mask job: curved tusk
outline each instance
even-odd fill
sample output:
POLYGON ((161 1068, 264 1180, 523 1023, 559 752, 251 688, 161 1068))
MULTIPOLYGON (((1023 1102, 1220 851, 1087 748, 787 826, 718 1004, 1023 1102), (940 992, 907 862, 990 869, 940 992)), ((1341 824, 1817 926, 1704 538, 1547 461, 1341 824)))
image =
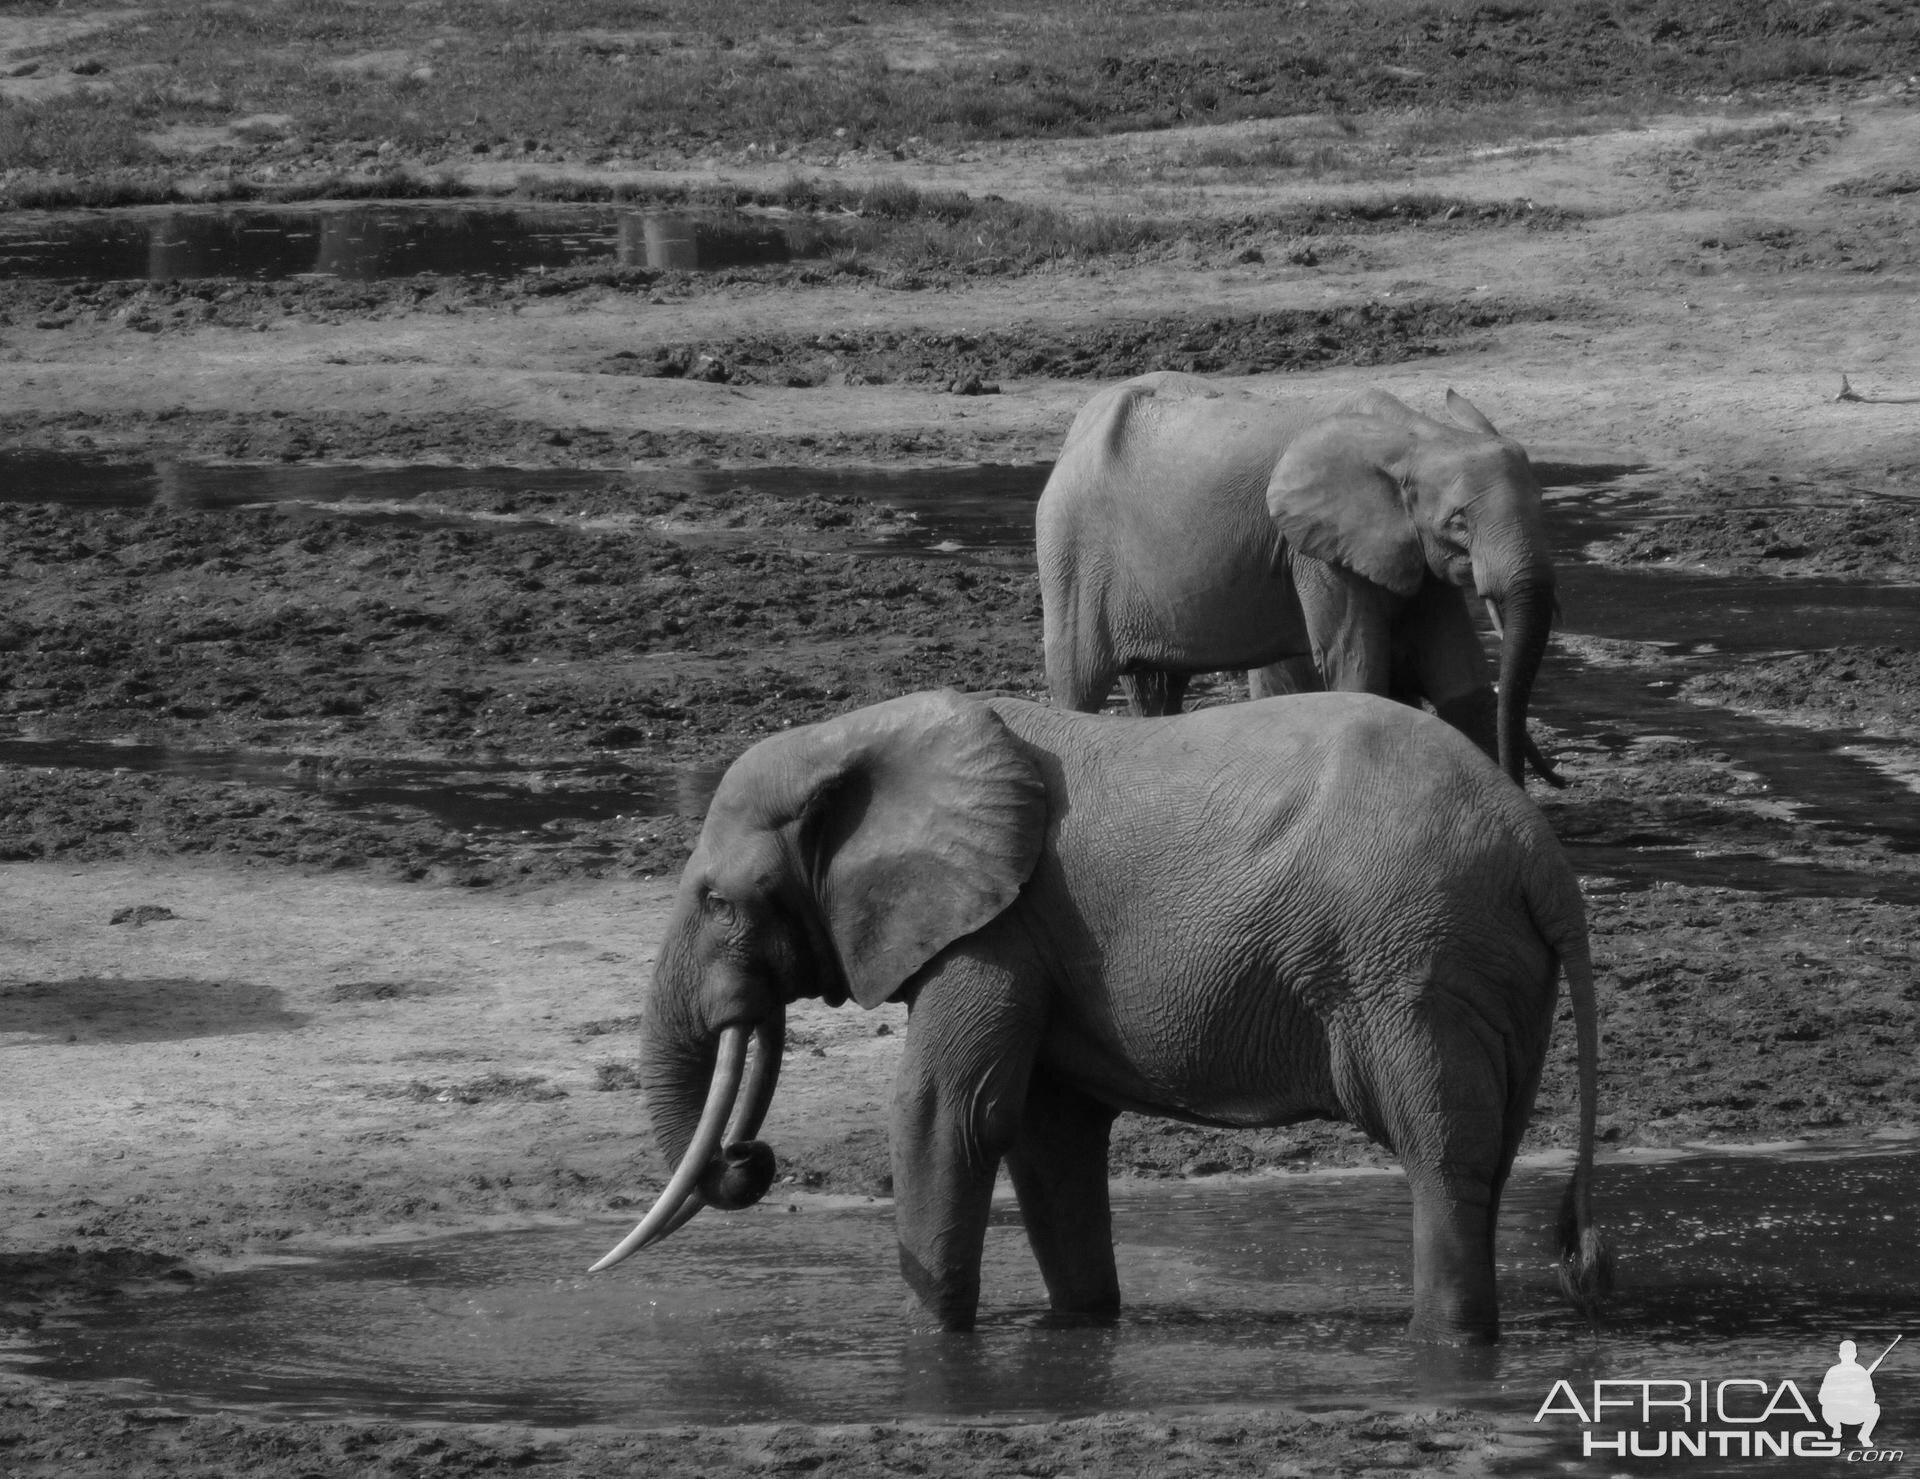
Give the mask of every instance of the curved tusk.
POLYGON ((1490 598, 1485 598, 1484 603, 1494 633, 1497 638, 1504 640, 1504 629, 1502 617, 1498 604, 1490 598))
POLYGON ((686 1205, 690 1197, 697 1198, 696 1185, 721 1143, 724 1127, 735 1105, 750 1038, 749 1028, 736 1025, 722 1031, 710 1092, 692 1140, 668 1184, 642 1221, 614 1248, 588 1269, 592 1273, 608 1268, 679 1227, 700 1208, 696 1205, 689 1211, 686 1205))
MULTIPOLYGON (((687 1199, 645 1244, 636 1244, 634 1252, 655 1242, 662 1241, 683 1226, 708 1205, 705 1198, 696 1188, 687 1199)), ((608 1265, 604 1259, 589 1272, 608 1265)))
MULTIPOLYGON (((769 1109, 781 1069, 784 1049, 784 1006, 779 1006, 773 1015, 753 1030, 753 1053, 746 1070, 744 1086, 735 1103, 733 1113, 721 1143, 723 1147, 754 1139, 769 1109)), ((660 1241, 682 1227, 709 1204, 697 1187, 682 1205, 659 1229, 651 1241, 660 1241)))
POLYGON ((746 1076, 745 1084, 726 1134, 725 1143, 730 1145, 756 1137, 770 1105, 780 1073, 784 1049, 784 1006, 780 1006, 753 1031, 755 1053, 746 1076))

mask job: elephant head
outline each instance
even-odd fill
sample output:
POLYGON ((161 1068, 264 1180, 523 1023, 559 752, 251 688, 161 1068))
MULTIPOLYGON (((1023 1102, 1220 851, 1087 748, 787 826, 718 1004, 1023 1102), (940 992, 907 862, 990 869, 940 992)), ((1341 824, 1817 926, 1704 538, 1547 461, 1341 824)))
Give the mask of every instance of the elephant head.
POLYGON ((1496 733, 1499 763, 1518 784, 1523 779, 1528 701, 1555 614, 1554 574, 1542 520, 1540 491, 1525 450, 1495 429, 1465 398, 1450 390, 1446 402, 1453 424, 1418 415, 1387 394, 1365 393, 1296 436, 1279 460, 1268 485, 1267 505, 1281 535, 1304 554, 1351 570, 1401 597, 1411 597, 1429 577, 1461 588, 1470 584, 1489 605, 1501 636, 1496 733))
POLYGON ((917 694, 763 741, 730 767, 715 794, 665 933, 643 1019, 642 1079, 658 1144, 675 1173, 646 1219, 594 1268, 604 1268, 676 1229, 704 1205, 739 1209, 762 1197, 774 1178, 773 1154, 753 1139, 771 1099, 781 1054, 785 1004, 805 996, 874 1007, 890 999, 945 946, 977 930, 1012 903, 1039 859, 1048 816, 1045 787, 1032 762, 990 708, 950 692, 917 694))

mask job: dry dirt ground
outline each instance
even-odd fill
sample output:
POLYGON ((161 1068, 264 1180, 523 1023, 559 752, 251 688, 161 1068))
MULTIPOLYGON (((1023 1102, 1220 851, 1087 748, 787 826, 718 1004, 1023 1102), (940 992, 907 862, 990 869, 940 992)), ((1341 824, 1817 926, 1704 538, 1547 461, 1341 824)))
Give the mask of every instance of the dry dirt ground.
MULTIPOLYGON (((1911 91, 1862 88, 1758 115, 1701 113, 1442 161, 1391 183, 1164 178, 1156 163, 1309 121, 1006 145, 837 167, 849 184, 884 178, 1077 210, 1249 221, 1419 189, 1465 207, 1366 229, 1262 227, 1017 274, 811 275, 801 268, 514 281, 0 286, 0 451, 284 463, 375 458, 627 469, 628 481, 605 495, 453 498, 445 511, 499 516, 482 531, 307 511, 102 510, 0 502, 0 722, 17 732, 269 750, 301 773, 394 761, 719 765, 760 733, 918 686, 1038 688, 1037 597, 1026 562, 850 553, 900 530, 888 510, 830 496, 789 503, 676 492, 663 466, 1043 463, 1095 387, 1151 367, 1199 368, 1274 394, 1370 384, 1431 408, 1453 384, 1544 460, 1656 469, 1673 517, 1593 553, 1613 562, 1920 581, 1920 114, 1911 91), (726 382, 639 372, 705 354, 732 368, 726 382)), ((255 1253, 562 1217, 620 1223, 660 1177, 629 1071, 637 1006, 691 824, 685 816, 625 816, 521 844, 489 839, 415 811, 367 821, 304 789, 0 763, 0 1320, 25 1330, 74 1299, 183 1267, 204 1276, 255 1253)), ((1472 1413, 1209 1416, 993 1428, 759 1429, 570 1434, 167 1418, 21 1380, 0 1387, 0 1470, 19 1475, 545 1473, 1474 1473, 1515 1455, 1472 1413)), ((1591 896, 1605 1017, 1604 1135, 1612 1146, 1910 1134, 1920 1128, 1920 909, 1675 885, 1591 896)), ((1912 872, 1912 857, 1794 819, 1717 756, 1679 742, 1570 752, 1568 791, 1539 797, 1570 834, 1666 832, 1846 869, 1912 872)), ((803 1009, 769 1135, 803 1189, 885 1195, 884 1107, 898 1017, 803 1009)), ((1792 723, 1864 724, 1920 765, 1920 661, 1910 643, 1729 664, 1696 678, 1694 697, 1792 723)), ((1158 1178, 1350 1163, 1377 1153, 1336 1126, 1229 1135, 1124 1120, 1114 1170, 1158 1178)), ((1568 1144, 1573 1096, 1562 1034, 1530 1144, 1568 1144)), ((726 165, 726 178, 773 187, 793 169, 726 165)))

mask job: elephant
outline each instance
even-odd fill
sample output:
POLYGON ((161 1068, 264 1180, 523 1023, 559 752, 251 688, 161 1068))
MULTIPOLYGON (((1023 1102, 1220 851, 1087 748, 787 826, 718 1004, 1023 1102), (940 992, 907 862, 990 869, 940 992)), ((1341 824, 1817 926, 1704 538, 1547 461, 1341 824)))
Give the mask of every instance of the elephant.
POLYGON ((1178 713, 1190 674, 1247 668, 1253 696, 1318 689, 1365 691, 1432 706, 1523 783, 1523 758, 1554 785, 1563 782, 1527 736, 1525 713, 1554 612, 1554 573, 1542 524, 1540 492, 1525 453, 1455 391, 1446 396, 1451 423, 1431 419, 1380 390, 1296 403, 1221 388, 1194 375, 1156 371, 1102 391, 1079 411, 1038 503, 1036 525, 1047 683, 1055 704, 1097 710, 1120 677, 1136 714, 1178 713), (1463 594, 1470 583, 1486 600, 1503 635, 1497 700, 1463 594))
POLYGON ((1400 1156, 1413 1199, 1413 1333, 1440 1343, 1478 1343, 1498 1336, 1492 1242, 1500 1195, 1529 1116, 1565 972, 1578 1040, 1579 1147, 1561 1211, 1561 1277, 1578 1305, 1591 1309, 1608 1283, 1608 1255, 1591 1213, 1597 1046, 1592 978, 1578 882, 1538 810, 1470 743, 1434 716, 1372 695, 1318 693, 1141 720, 945 690, 898 698, 761 740, 724 772, 681 880, 643 1010, 639 1071, 658 1146, 675 1169, 652 1209, 595 1270, 663 1238, 703 1208, 750 1206, 775 1180, 775 1158, 757 1136, 777 1083, 787 1003, 905 1002, 909 1019, 889 1117, 900 1270, 933 1324, 959 1332, 976 1321, 982 1252, 997 1167, 1006 1161, 1052 1308, 1064 1317, 1110 1317, 1119 1307, 1107 1174, 1110 1126, 1123 1109, 1213 1126, 1277 1126, 1318 1117, 1349 1121, 1400 1156))

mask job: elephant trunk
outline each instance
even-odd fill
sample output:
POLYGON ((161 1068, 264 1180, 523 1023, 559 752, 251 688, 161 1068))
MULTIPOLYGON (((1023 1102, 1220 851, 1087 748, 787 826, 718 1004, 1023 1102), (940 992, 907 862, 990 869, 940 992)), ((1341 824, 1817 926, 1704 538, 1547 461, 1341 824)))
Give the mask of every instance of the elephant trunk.
POLYGON ((726 1027, 714 1038, 689 1034, 661 1021, 661 1012, 649 1011, 647 1045, 642 1055, 641 1079, 651 1110, 656 1142, 674 1171, 666 1187, 640 1224, 589 1271, 607 1268, 676 1230, 706 1205, 733 1211, 756 1203, 772 1185, 776 1167, 771 1148, 754 1139, 771 1101, 784 1049, 784 1009, 752 1028, 738 1024, 726 1027))
POLYGON ((1531 690, 1547 645, 1554 607, 1554 582, 1550 571, 1536 572, 1507 586, 1503 595, 1491 593, 1501 606, 1502 644, 1499 675, 1497 729, 1498 762, 1516 784, 1524 785, 1524 769, 1530 748, 1526 725, 1531 690))

